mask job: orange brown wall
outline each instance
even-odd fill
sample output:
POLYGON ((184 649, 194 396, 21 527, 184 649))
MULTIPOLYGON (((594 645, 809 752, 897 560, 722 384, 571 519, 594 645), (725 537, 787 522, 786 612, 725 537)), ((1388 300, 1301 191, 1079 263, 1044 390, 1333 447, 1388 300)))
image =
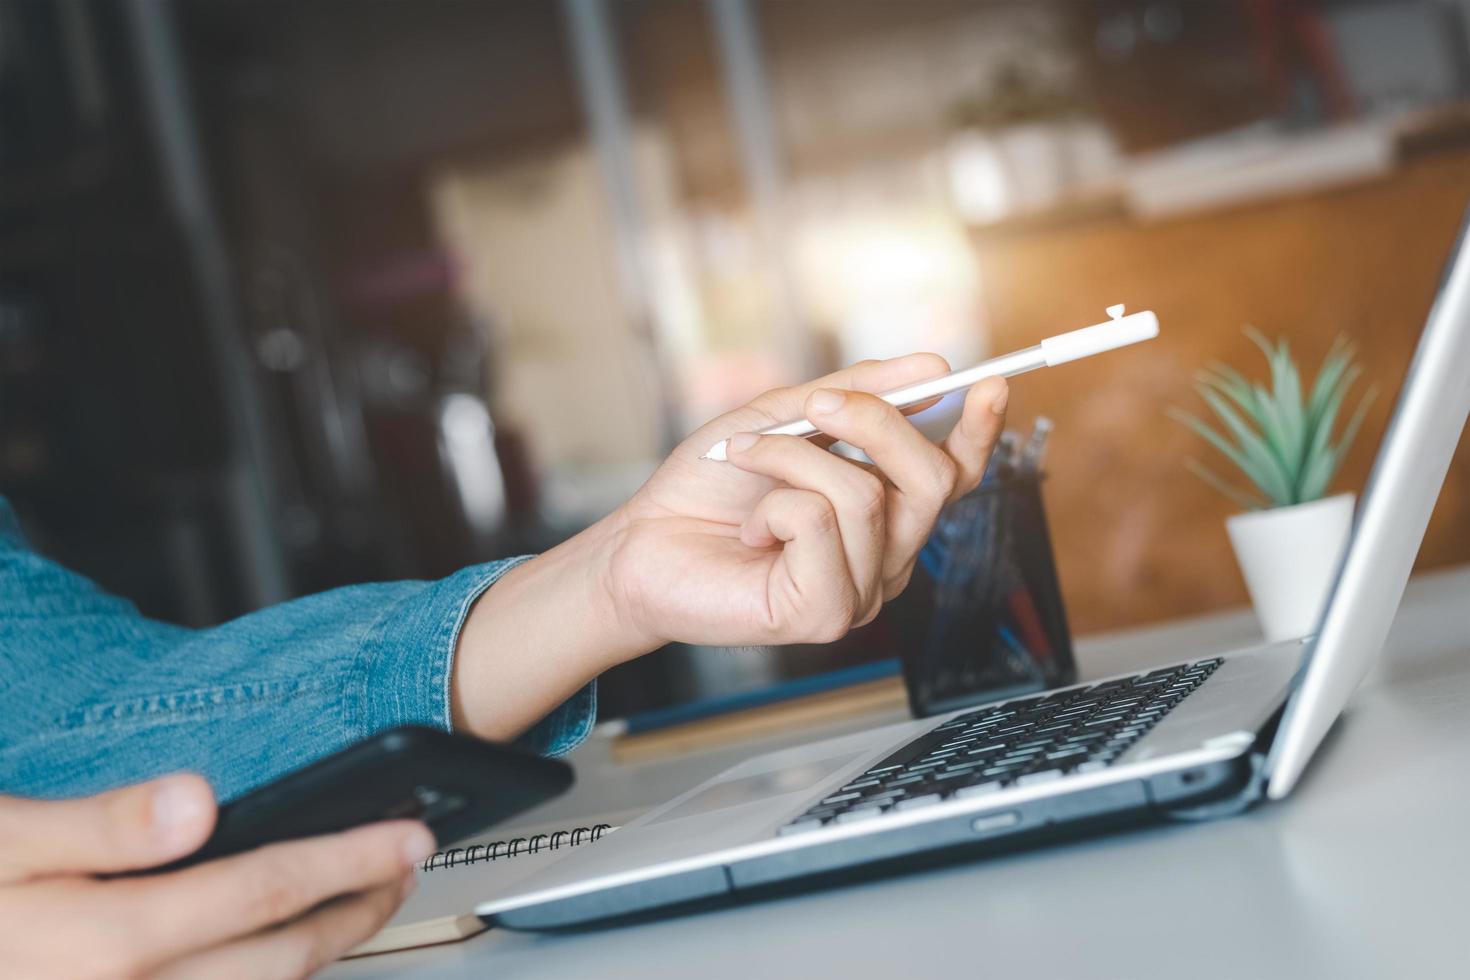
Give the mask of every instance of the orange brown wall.
MULTIPOLYGON (((1223 360, 1259 377, 1265 362, 1240 331, 1246 323, 1291 339, 1308 384, 1333 337, 1342 332, 1359 345, 1367 379, 1379 386, 1380 394, 1333 489, 1361 491, 1470 195, 1470 151, 1458 150, 1407 162, 1390 177, 1357 186, 1148 224, 1117 216, 1043 230, 975 234, 994 351, 1022 347, 1059 328, 1101 320, 1103 305, 1116 302, 1158 311, 1163 329, 1159 341, 1072 367, 1032 375, 1013 383, 1012 416, 1021 425, 1043 413, 1057 422, 1048 462, 1047 503, 1073 630, 1083 633, 1187 616, 1248 601, 1222 523, 1237 508, 1184 470, 1181 460, 1192 454, 1225 473, 1229 464, 1163 413, 1169 404, 1204 410, 1191 386, 1193 372, 1212 360, 1223 360)), ((1470 562, 1470 439, 1462 439, 1419 558, 1419 569, 1470 562)))

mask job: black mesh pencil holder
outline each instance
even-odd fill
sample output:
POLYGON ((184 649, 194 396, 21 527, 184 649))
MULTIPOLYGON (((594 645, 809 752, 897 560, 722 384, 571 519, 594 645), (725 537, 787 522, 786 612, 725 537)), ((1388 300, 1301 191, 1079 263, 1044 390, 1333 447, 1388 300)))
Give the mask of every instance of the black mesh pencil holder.
POLYGON ((909 587, 887 609, 901 642, 902 663, 911 709, 917 718, 987 701, 1073 683, 1077 673, 1040 491, 1041 473, 1025 469, 996 473, 994 468, 979 488, 945 508, 920 555, 909 587))

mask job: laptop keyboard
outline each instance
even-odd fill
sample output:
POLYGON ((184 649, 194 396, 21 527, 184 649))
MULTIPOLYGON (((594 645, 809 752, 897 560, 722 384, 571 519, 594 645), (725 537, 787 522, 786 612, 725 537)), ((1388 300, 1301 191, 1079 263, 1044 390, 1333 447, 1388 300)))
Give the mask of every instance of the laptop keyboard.
POLYGON ((832 793, 778 831, 783 835, 878 817, 888 811, 907 811, 951 798, 970 799, 1013 785, 1026 786, 1058 778, 1070 772, 1087 773, 1108 767, 1208 678, 1223 661, 1217 658, 1157 670, 1088 687, 1011 700, 987 706, 956 717, 912 741, 832 793))

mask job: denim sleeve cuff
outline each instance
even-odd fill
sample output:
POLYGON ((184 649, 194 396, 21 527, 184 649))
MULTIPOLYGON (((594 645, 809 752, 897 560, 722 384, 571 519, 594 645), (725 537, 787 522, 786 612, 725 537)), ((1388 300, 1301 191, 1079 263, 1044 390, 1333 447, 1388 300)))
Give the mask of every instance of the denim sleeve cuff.
MULTIPOLYGON (((361 738, 386 728, 407 724, 425 725, 447 731, 452 730, 450 684, 458 636, 475 601, 505 573, 533 556, 520 556, 463 569, 448 577, 428 584, 390 606, 364 641, 363 687, 359 694, 361 738)), ((596 694, 593 680, 517 739, 516 746, 548 756, 567 754, 588 736, 596 720, 596 694)))

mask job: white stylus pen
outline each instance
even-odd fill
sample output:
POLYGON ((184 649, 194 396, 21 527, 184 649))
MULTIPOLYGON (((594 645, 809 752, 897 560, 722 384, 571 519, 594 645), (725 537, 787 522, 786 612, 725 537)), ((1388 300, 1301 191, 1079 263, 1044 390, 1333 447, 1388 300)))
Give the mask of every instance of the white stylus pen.
MULTIPOLYGON (((884 401, 899 408, 906 408, 968 387, 984 378, 994 376, 1011 377, 1044 367, 1049 367, 1154 338, 1159 332, 1158 319, 1151 310, 1124 316, 1125 307, 1120 304, 1107 307, 1108 321, 1045 339, 1035 346, 988 360, 968 369, 898 388, 880 395, 884 401)), ((808 437, 820 431, 809 420, 799 419, 761 431, 761 435, 788 435, 808 437)), ((699 458, 717 461, 727 460, 728 440, 721 440, 699 458)))

